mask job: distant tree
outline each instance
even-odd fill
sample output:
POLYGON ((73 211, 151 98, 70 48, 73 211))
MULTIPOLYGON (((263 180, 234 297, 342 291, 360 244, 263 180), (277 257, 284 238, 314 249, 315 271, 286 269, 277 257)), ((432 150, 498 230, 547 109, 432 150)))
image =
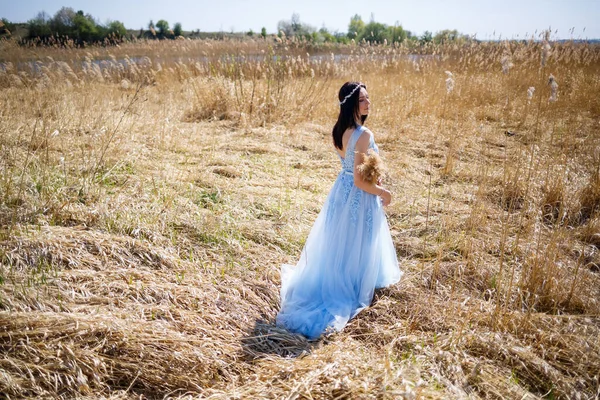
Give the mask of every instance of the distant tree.
POLYGON ((80 10, 76 13, 73 8, 69 7, 63 7, 58 11, 57 11, 52 20, 52 22, 58 25, 68 26, 72 26, 74 23, 74 19, 75 15, 80 14, 78 15, 83 15, 83 11, 80 10))
POLYGON ((173 28, 173 32, 176 37, 181 36, 182 36, 183 32, 181 23, 177 22, 178 23, 175 23, 173 28))
POLYGON ((423 43, 429 43, 433 41, 433 37, 431 32, 430 31, 426 31, 421 35, 420 40, 420 42, 423 43))
POLYGON ((254 32, 251 28, 246 34, 247 36, 252 37, 254 36, 254 32))
POLYGON ((144 34, 146 36, 144 37, 152 38, 156 38, 157 35, 155 27, 156 29, 156 27, 152 19, 148 24, 148 32, 144 34))
POLYGON ((313 43, 321 43, 325 41, 324 37, 319 33, 321 32, 313 31, 310 35, 304 36, 313 43))
POLYGON ((291 20, 282 20, 278 22, 278 31, 283 32, 286 36, 291 37, 291 36, 304 37, 310 40, 312 37, 312 33, 317 31, 313 26, 306 24, 300 22, 300 16, 296 13, 294 13, 291 20))
POLYGON ((291 19, 291 28, 294 34, 296 34, 300 32, 302 27, 302 25, 300 21, 300 15, 297 13, 293 13, 291 19))
POLYGON ((158 33, 160 37, 165 37, 167 34, 169 30, 169 23, 165 20, 160 19, 156 24, 156 28, 158 28, 158 33))
POLYGON ((124 38, 127 34, 127 30, 122 22, 118 21, 112 21, 108 24, 107 29, 107 33, 115 35, 120 38, 124 38))
POLYGON ((347 33, 343 33, 339 32, 336 31, 333 35, 335 38, 336 42, 346 44, 350 42, 350 38, 348 37, 347 33))
POLYGON ((420 38, 419 36, 414 34, 413 32, 409 30, 405 30, 406 34, 406 41, 413 42, 413 43, 418 42, 419 42, 420 38))
POLYGON ((334 42, 337 40, 336 39, 333 34, 332 35, 324 25, 318 32, 321 37, 322 37, 323 41, 328 42, 334 42))
POLYGON ((408 36, 408 32, 403 29, 403 27, 396 22, 397 23, 393 26, 389 26, 387 30, 388 31, 387 38, 391 43, 398 42, 400 43, 405 41, 406 40, 408 36))
POLYGON ((84 15, 83 11, 78 11, 73 18, 73 28, 71 36, 81 42, 91 42, 100 40, 106 36, 106 32, 102 32, 102 28, 97 25, 91 15, 84 15))
POLYGON ((433 38, 433 41, 438 44, 443 43, 452 42, 450 41, 455 41, 461 36, 457 30, 451 30, 445 29, 447 30, 438 31, 433 38))
POLYGON ((267 33, 267 31, 265 27, 262 27, 261 32, 261 36, 264 38, 262 39, 266 39, 267 33))
POLYGON ((28 37, 32 39, 35 38, 45 38, 51 35, 50 20, 50 16, 45 12, 43 11, 38 13, 36 17, 28 21, 27 25, 28 29, 28 37))
POLYGON ((348 37, 352 39, 353 38, 355 39, 362 35, 365 27, 365 23, 363 21, 360 15, 356 14, 351 18, 348 29, 348 37))
POLYGON ((50 21, 50 27, 53 32, 60 35, 69 35, 73 36, 74 32, 74 19, 77 14, 73 8, 67 7, 63 7, 56 12, 54 16, 50 21))
POLYGON ((293 32, 290 21, 282 20, 278 22, 277 27, 278 34, 280 37, 282 33, 287 36, 293 36, 293 32))
POLYGON ((384 24, 373 21, 370 21, 364 28, 362 34, 358 36, 359 40, 365 39, 366 41, 373 42, 383 43, 384 40, 388 39, 388 30, 386 25, 384 24))

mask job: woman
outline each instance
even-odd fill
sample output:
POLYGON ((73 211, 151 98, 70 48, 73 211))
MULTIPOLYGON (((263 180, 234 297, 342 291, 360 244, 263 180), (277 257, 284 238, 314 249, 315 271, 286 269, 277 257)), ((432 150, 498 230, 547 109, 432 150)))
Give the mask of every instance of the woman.
POLYGON ((349 320, 371 303, 374 289, 396 283, 401 275, 386 218, 382 206, 390 205, 392 198, 391 193, 379 184, 365 181, 357 171, 368 150, 378 151, 372 133, 362 125, 368 116, 371 103, 365 85, 359 82, 346 82, 339 91, 340 112, 332 133, 334 146, 341 160, 342 168, 308 237, 297 266, 282 265, 281 309, 277 316, 277 324, 314 340, 329 330, 342 330, 349 320))

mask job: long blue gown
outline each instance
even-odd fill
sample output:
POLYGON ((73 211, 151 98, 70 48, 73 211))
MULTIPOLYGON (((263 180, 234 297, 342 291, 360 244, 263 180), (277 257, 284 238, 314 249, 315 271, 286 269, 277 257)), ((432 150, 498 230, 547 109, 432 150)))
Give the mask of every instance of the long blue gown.
MULTIPOLYGON (((385 287, 399 281, 401 274, 385 214, 379 197, 368 193, 356 187, 353 179, 355 144, 365 128, 360 125, 352 134, 347 146, 345 158, 341 158, 342 168, 311 230, 297 266, 283 264, 281 272, 281 309, 277 316, 277 324, 293 332, 300 333, 313 340, 332 330, 341 331, 350 319, 371 303, 375 288, 385 287)), ((379 151, 371 134, 369 148, 379 151)))

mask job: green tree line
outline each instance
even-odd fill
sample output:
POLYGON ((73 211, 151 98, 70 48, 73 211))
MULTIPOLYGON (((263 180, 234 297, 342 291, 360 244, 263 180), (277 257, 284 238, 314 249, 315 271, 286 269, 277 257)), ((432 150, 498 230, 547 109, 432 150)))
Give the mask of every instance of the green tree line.
POLYGON ((325 26, 318 30, 312 26, 301 22, 298 14, 294 13, 291 20, 281 20, 278 24, 278 36, 297 37, 302 38, 308 41, 319 42, 330 42, 347 43, 353 40, 356 42, 383 43, 401 43, 407 41, 423 43, 442 43, 454 41, 463 41, 471 39, 466 35, 464 35, 455 30, 443 30, 436 33, 435 35, 428 31, 426 31, 420 36, 415 35, 409 30, 404 29, 399 23, 392 25, 387 25, 376 21, 372 15, 370 22, 365 23, 360 15, 356 14, 350 20, 347 32, 343 33, 337 32, 330 32, 325 26))
MULTIPOLYGON (((181 23, 175 23, 172 28, 166 20, 161 19, 156 22, 150 21, 146 29, 141 27, 138 34, 129 34, 123 23, 115 20, 101 25, 93 16, 69 7, 63 7, 51 17, 45 12, 38 13, 36 17, 28 21, 26 25, 27 29, 26 42, 36 41, 53 44, 57 42, 71 41, 78 45, 102 42, 112 44, 131 38, 162 39, 174 39, 184 36, 181 23)), ((404 28, 401 24, 388 25, 375 21, 373 14, 369 22, 365 23, 360 15, 356 14, 350 19, 347 32, 331 32, 324 26, 318 29, 301 21, 299 15, 294 13, 290 20, 280 20, 277 29, 279 38, 293 37, 314 43, 332 42, 337 43, 361 42, 394 44, 407 41, 419 43, 440 43, 469 40, 469 37, 460 33, 456 30, 443 30, 434 34, 428 31, 419 36, 404 28)), ((15 25, 3 18, 0 22, 0 36, 9 36, 15 25)), ((190 37, 202 37, 199 30, 186 33, 190 37)), ((267 38, 266 28, 262 27, 260 35, 263 39, 267 38)), ((245 34, 253 37, 255 33, 251 30, 245 34)))
MULTIPOLYGON (((33 18, 26 23, 27 35, 23 38, 25 42, 37 42, 49 44, 63 44, 72 43, 78 45, 83 45, 95 43, 116 44, 132 37, 122 22, 116 20, 101 24, 92 15, 81 10, 77 11, 69 7, 63 7, 51 17, 45 12, 40 12, 33 18)), ((158 39, 175 38, 183 34, 181 23, 175 23, 172 30, 166 20, 159 20, 155 25, 151 20, 147 31, 142 28, 137 38, 144 37, 158 39)), ((0 34, 10 35, 11 28, 15 25, 3 18, 0 28, 0 34)))
POLYGON ((98 23, 91 14, 85 14, 82 10, 76 11, 69 7, 62 7, 52 18, 45 12, 38 13, 36 17, 27 22, 28 33, 26 39, 31 40, 40 40, 44 41, 50 38, 57 40, 71 40, 79 44, 98 42, 104 41, 109 38, 112 41, 119 41, 124 39, 127 34, 127 31, 123 23, 119 21, 111 21, 105 24, 98 23))
POLYGON ((142 28, 139 33, 138 38, 147 37, 145 38, 164 39, 173 39, 182 36, 183 32, 181 23, 174 23, 172 30, 167 20, 161 19, 156 24, 151 20, 148 25, 148 30, 146 31, 142 28))

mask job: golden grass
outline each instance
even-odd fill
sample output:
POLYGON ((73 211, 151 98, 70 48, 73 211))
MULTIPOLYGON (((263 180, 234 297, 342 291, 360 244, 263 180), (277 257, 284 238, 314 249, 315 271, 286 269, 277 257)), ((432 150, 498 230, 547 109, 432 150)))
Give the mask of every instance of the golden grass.
POLYGON ((3 66, 0 70, 0 170, 0 392, 8 397, 211 398, 591 398, 599 397, 600 345, 600 183, 599 177, 600 50, 588 44, 553 44, 545 66, 541 66, 542 43, 483 43, 429 48, 375 47, 306 48, 302 43, 184 41, 168 44, 144 42, 114 48, 70 49, 22 49, 9 42, 0 42, 3 66), (294 262, 339 168, 330 137, 339 85, 352 78, 366 82, 375 109, 367 124, 373 130, 387 168, 386 183, 395 196, 387 214, 404 275, 400 284, 377 292, 373 305, 351 321, 344 331, 314 343, 273 326, 279 303, 279 264, 294 262), (558 84, 558 100, 551 102, 550 73, 558 84), (453 72, 454 90, 446 92, 446 70, 453 72))

